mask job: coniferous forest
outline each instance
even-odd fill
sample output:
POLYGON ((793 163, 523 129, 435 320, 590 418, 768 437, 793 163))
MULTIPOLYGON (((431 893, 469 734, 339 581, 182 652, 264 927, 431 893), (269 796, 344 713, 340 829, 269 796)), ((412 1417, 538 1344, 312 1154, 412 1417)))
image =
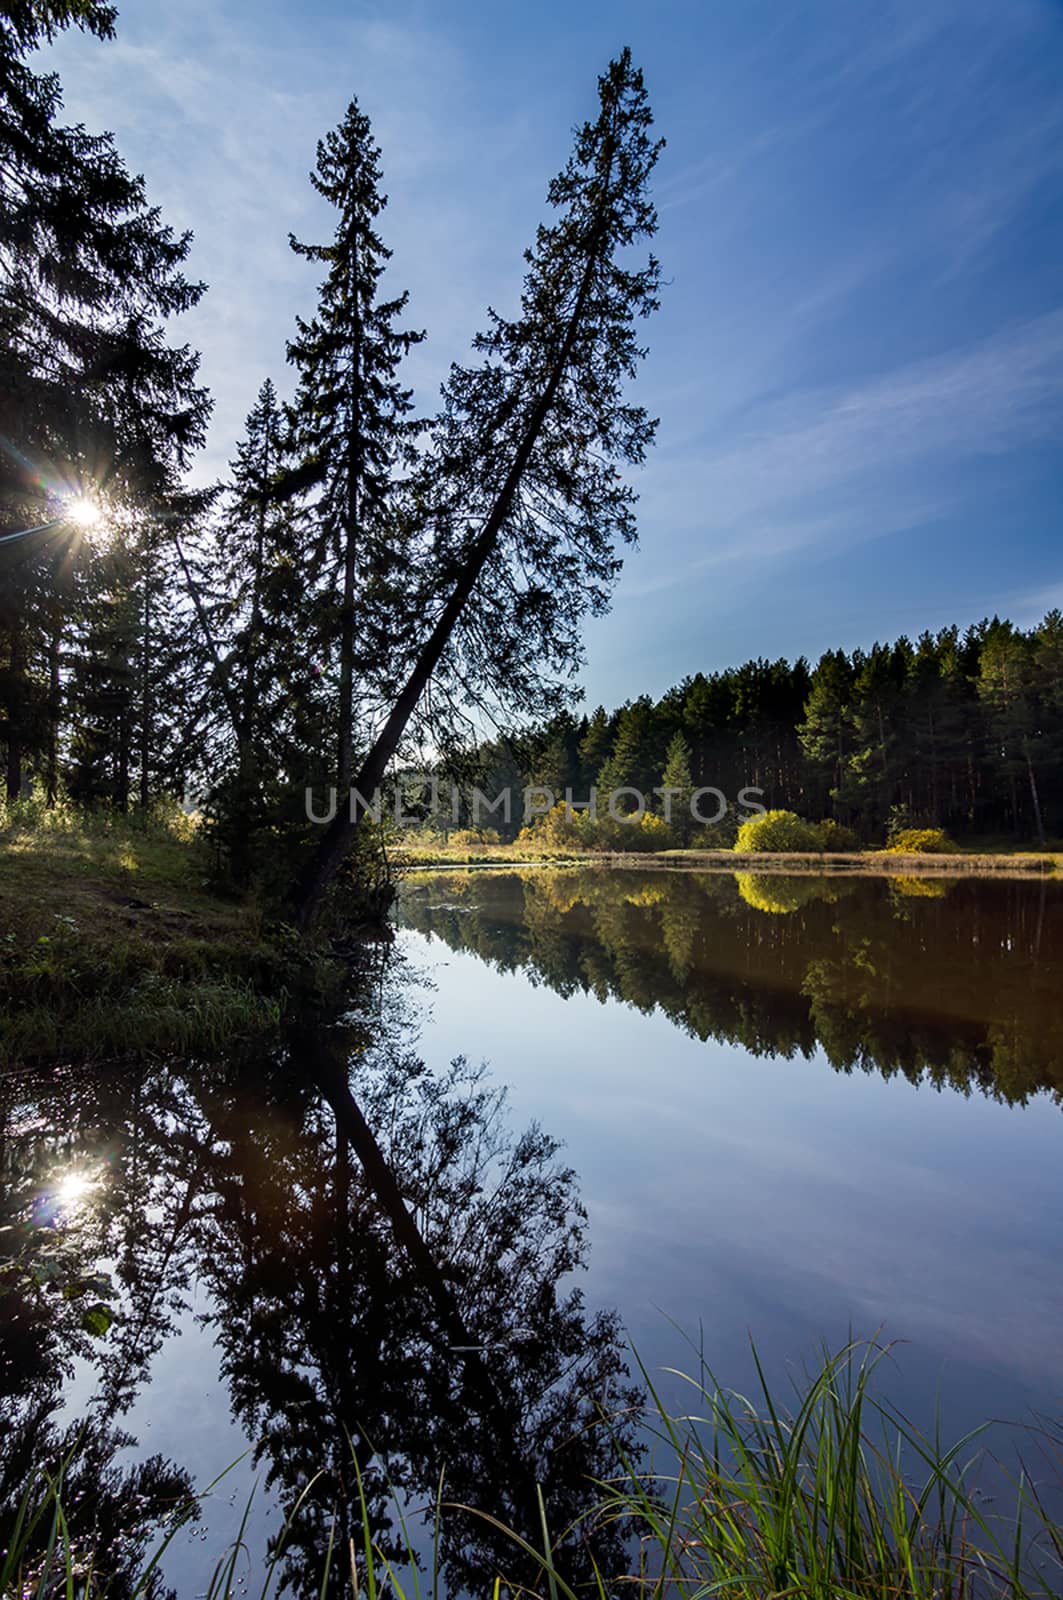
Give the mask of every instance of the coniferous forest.
POLYGON ((148 810, 165 796, 193 803, 208 816, 219 858, 238 886, 264 870, 307 916, 355 840, 349 818, 315 839, 305 820, 307 786, 374 787, 394 759, 427 749, 440 765, 481 778, 566 789, 713 785, 732 798, 750 785, 767 804, 841 822, 876 844, 892 816, 976 836, 1042 843, 1063 831, 1063 620, 1056 611, 1027 633, 998 620, 808 662, 764 661, 690 676, 656 702, 645 695, 615 711, 577 714, 582 618, 605 610, 623 545, 635 538, 634 493, 622 469, 644 458, 655 423, 623 396, 641 354, 636 328, 657 304, 658 263, 620 267, 620 253, 655 230, 646 184, 657 156, 642 79, 625 54, 600 81, 598 119, 580 130, 571 160, 547 192, 557 220, 538 229, 516 317, 491 312, 468 366, 454 366, 435 415, 421 414, 403 377, 405 356, 426 334, 389 275, 383 157, 356 102, 320 143, 310 180, 335 219, 331 237, 290 243, 319 278, 316 314, 296 321, 285 353, 296 383, 289 403, 265 373, 224 482, 190 489, 188 473, 204 440, 212 399, 197 379, 198 355, 180 340, 181 315, 209 290, 185 272, 192 239, 169 228, 109 137, 64 125, 60 82, 35 68, 34 49, 69 25, 109 38, 116 14, 99 0, 7 6, 2 25, 4 197, 2 486, 0 552, 0 734, 9 802, 33 789, 51 804, 148 810))
POLYGON ((0 14, 4 160, 2 589, 0 719, 9 800, 36 784, 50 802, 148 808, 163 794, 197 798, 238 885, 265 859, 297 921, 308 924, 354 843, 358 824, 343 816, 318 839, 305 822, 305 787, 328 781, 372 791, 402 747, 445 751, 466 740, 471 714, 548 715, 571 700, 584 616, 604 610, 620 565, 617 549, 634 538, 634 493, 624 471, 644 458, 655 424, 625 394, 643 353, 637 328, 657 306, 658 262, 637 250, 657 226, 646 185, 659 153, 641 75, 624 51, 599 80, 597 114, 577 131, 571 158, 546 191, 550 213, 527 252, 523 292, 512 317, 491 310, 467 364, 452 367, 435 415, 417 415, 402 375, 405 354, 424 337, 405 294, 387 282, 382 156, 357 102, 319 144, 311 184, 332 210, 332 235, 291 245, 319 277, 317 312, 295 322, 286 353, 297 379, 293 401, 282 404, 266 374, 224 483, 190 490, 186 474, 204 437, 212 401, 197 380, 198 355, 180 340, 180 316, 208 290, 184 274, 191 240, 170 230, 110 139, 63 125, 60 82, 35 68, 34 49, 69 25, 109 38, 116 12, 100 0, 32 0, 0 14))
POLYGON ((592 786, 604 794, 627 786, 649 796, 655 788, 715 787, 732 801, 729 817, 700 831, 682 816, 683 842, 730 845, 737 825, 733 801, 747 785, 760 790, 765 807, 790 809, 810 818, 834 818, 868 844, 881 844, 888 830, 900 823, 944 828, 957 839, 979 836, 1041 843, 1063 833, 1063 616, 1055 610, 1026 632, 999 618, 856 651, 830 650, 816 662, 755 659, 733 669, 694 673, 656 700, 646 694, 612 711, 600 706, 588 715, 564 713, 517 738, 490 742, 480 749, 480 786, 487 792, 517 770, 520 783, 544 786, 560 799, 570 788, 574 801, 585 800, 592 786))
POLYGON ((1051 533, 1063 388, 1063 307, 1051 265, 1027 260, 1061 188, 1063 21, 1045 7, 675 3, 625 13, 637 51, 616 40, 617 7, 562 8, 163 0, 0 0, 0 1600, 302 1594, 516 1600, 725 1594, 737 1600, 1060 1600, 1063 1419, 1059 1403, 1063 900, 1063 610, 1051 533), (610 621, 630 675, 584 697, 588 644, 639 538, 638 640, 610 621), (130 163, 140 141, 168 144, 149 184, 130 163), (122 85, 119 138, 86 124, 122 85), (893 639, 882 619, 914 616, 946 626, 893 639), (955 549, 970 539, 970 601, 957 599, 955 549), (726 650, 703 621, 735 600, 726 650), (902 554, 928 544, 913 601, 902 554), (649 58, 668 161, 638 62, 649 58), (227 210, 249 173, 259 192, 227 210))

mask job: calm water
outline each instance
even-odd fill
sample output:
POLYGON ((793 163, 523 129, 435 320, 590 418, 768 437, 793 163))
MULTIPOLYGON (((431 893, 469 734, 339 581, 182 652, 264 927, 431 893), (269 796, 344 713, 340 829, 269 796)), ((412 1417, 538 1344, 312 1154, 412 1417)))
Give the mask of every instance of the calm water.
MULTIPOLYGON (((288 1574, 297 1582, 319 1563, 332 1511, 353 1493, 344 1430, 358 1438, 378 1526, 387 1525, 385 1475, 412 1507, 430 1500, 443 1463, 455 1498, 497 1504, 501 1481, 516 1486, 508 1513, 520 1521, 520 1485, 547 1478, 559 1520, 579 1508, 582 1478, 609 1466, 596 1445, 571 1443, 588 1393, 609 1406, 624 1398, 623 1340, 629 1337, 648 1369, 695 1366, 697 1344, 724 1384, 748 1385, 750 1334, 775 1377, 854 1334, 898 1340, 890 1393, 926 1426, 939 1400, 946 1434, 986 1418, 1062 1414, 1063 888, 1032 882, 765 878, 573 870, 424 874, 403 885, 395 947, 371 950, 362 985, 375 1005, 302 1028, 277 1058, 127 1063, 90 1073, 72 1064, 3 1081, 4 1253, 21 1265, 1 1277, 0 1415, 6 1500, 30 1445, 87 1425, 95 1456, 82 1486, 116 1526, 135 1523, 138 1502, 177 1491, 184 1471, 203 1484, 256 1440, 264 1447, 223 1480, 197 1536, 181 1535, 166 1570, 183 1595, 203 1591, 210 1554, 235 1533, 251 1481, 261 1479, 249 1534, 262 1540, 314 1470, 329 1472, 288 1574), (85 1329, 87 1306, 117 1313, 107 1333, 85 1329)), ((452 1586, 469 1586, 489 1534, 464 1529, 448 1550, 452 1586)))

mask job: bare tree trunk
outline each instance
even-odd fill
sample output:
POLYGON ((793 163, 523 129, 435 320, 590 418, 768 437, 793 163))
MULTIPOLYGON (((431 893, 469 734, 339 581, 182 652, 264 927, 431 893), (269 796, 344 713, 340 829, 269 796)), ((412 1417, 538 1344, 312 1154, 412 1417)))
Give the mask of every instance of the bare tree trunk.
POLYGON ((17 701, 25 696, 25 668, 24 643, 20 626, 16 619, 11 632, 10 658, 11 696, 8 707, 9 712, 7 742, 6 777, 6 794, 9 802, 20 799, 22 776, 22 745, 19 724, 19 718, 22 707, 17 701))
POLYGON ((1046 840, 1038 788, 1034 768, 1030 754, 1028 742, 1024 740, 1024 754, 1027 770, 1038 840, 1041 848, 1045 848, 1046 840))
MULTIPOLYGON (((368 799, 380 787, 389 763, 486 564, 495 549, 535 445, 552 406, 569 361, 582 321, 598 261, 598 250, 592 248, 566 333, 543 391, 529 419, 511 467, 490 512, 465 561, 453 591, 427 641, 409 679, 358 774, 354 787, 368 799)), ((295 924, 305 931, 315 921, 327 888, 351 848, 364 814, 341 804, 318 849, 296 886, 291 900, 295 924)))
POLYGON ((58 797, 58 757, 59 727, 61 711, 60 654, 62 626, 61 616, 56 610, 49 639, 49 692, 48 709, 49 729, 46 772, 46 805, 54 808, 58 797))
POLYGON ((141 810, 147 811, 150 799, 150 761, 152 718, 150 672, 151 626, 150 578, 146 560, 144 582, 142 667, 141 678, 141 718, 139 800, 141 810))

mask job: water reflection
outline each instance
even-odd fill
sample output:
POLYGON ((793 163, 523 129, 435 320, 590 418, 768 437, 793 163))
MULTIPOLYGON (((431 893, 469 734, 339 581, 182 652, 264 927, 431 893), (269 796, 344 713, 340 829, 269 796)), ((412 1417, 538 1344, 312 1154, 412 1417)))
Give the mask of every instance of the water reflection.
MULTIPOLYGON (((499 1084, 512 1064, 498 1048, 491 1079, 463 1058, 434 1071, 420 1058, 403 1005, 403 979, 380 950, 341 1013, 304 1017, 268 1059, 234 1050, 207 1058, 56 1067, 0 1078, 0 1542, 7 1542, 31 1462, 56 1463, 81 1440, 70 1483, 79 1537, 100 1542, 115 1595, 131 1592, 132 1572, 162 1519, 189 1500, 191 1464, 202 1482, 232 1455, 188 1462, 172 1395, 152 1412, 163 1455, 131 1461, 129 1416, 151 1389, 176 1329, 191 1330, 222 1376, 214 1402, 251 1440, 274 1501, 287 1508, 319 1473, 286 1553, 284 1571, 295 1593, 318 1585, 329 1542, 354 1532, 363 1490, 377 1538, 396 1549, 392 1496, 413 1509, 433 1503, 442 1471, 447 1499, 489 1508, 534 1543, 539 1534, 538 1483, 553 1530, 576 1524, 632 1439, 626 1426, 595 1426, 635 1404, 615 1316, 586 1309, 578 1285, 590 1242, 576 1175, 542 1128, 516 1131, 499 1084)), ((763 1058, 824 1055, 837 1070, 906 1076, 1014 1102, 1063 1088, 1058 982, 1063 945, 1063 893, 1047 884, 576 871, 429 877, 405 885, 401 917, 411 926, 562 995, 591 994, 664 1015, 693 1040, 717 1039, 763 1058)), ((871 1277, 939 1315, 947 1267, 959 1317, 970 1323, 950 1217, 966 1227, 969 1150, 958 1135, 951 1149, 964 1178, 925 1205, 927 1174, 893 1169, 879 1112, 871 1139, 862 1120, 781 1144, 756 1085, 745 1102, 722 1077, 707 1099, 701 1052, 662 1024, 654 1041, 617 1007, 594 1027, 608 1059, 580 1080, 592 1104, 579 1167, 598 1187, 599 1240, 611 1239, 615 1271, 605 1299, 650 1297, 681 1319, 712 1307, 714 1344, 731 1360, 730 1325, 755 1320, 793 1351, 797 1332, 825 1333, 871 1277), (645 1063, 666 1033, 688 1052, 691 1078, 654 1079, 645 1063), (628 1196, 628 1210, 601 1204, 604 1166, 628 1196), (859 1181, 835 1183, 846 1140, 858 1151, 859 1181), (895 1229, 878 1226, 888 1191, 895 1229), (939 1232, 921 1249, 930 1216, 939 1232)), ((445 1517, 441 1553, 449 1588, 477 1594, 484 1570, 538 1576, 488 1521, 445 1517)), ((558 1133, 579 1137, 577 1006, 569 1007, 552 1056, 546 1034, 530 1042, 534 1110, 550 1100, 542 1063, 565 1075, 570 1096, 554 1096, 558 1133)), ((982 1216, 978 1271, 1031 1230, 1010 1215, 982 1216)), ((491 1002, 479 967, 461 1021, 480 1050, 491 1002)), ((591 1577, 589 1553, 574 1535, 562 1559, 574 1584, 591 1577)), ((783 1115, 808 1094, 764 1062, 783 1115)), ((595 1555, 618 1568, 623 1529, 598 1530, 595 1555)), ((1027 1307, 1038 1326, 1055 1327, 1050 1284, 1027 1307)), ((1020 1177, 1030 1152, 1001 1151, 994 1125, 994 1155, 1020 1177)), ((203 1585, 202 1561, 209 1544, 179 1578, 182 1593, 203 1585)), ((502 1039, 519 1055, 521 1019, 507 1011, 502 1039)), ((995 1308, 983 1342, 1003 1338, 995 1308)))
MULTIPOLYGON (((463 1059, 432 1073, 412 1048, 396 986, 386 981, 372 1008, 304 1019, 273 1058, 141 1063, 5 1079, 0 1118, 6 1252, 0 1267, 0 1425, 5 1433, 0 1484, 0 1531, 9 1536, 32 1460, 54 1466, 80 1437, 74 1515, 81 1534, 115 1525, 126 1542, 103 1550, 118 1595, 163 1512, 186 1501, 191 1484, 181 1465, 160 1458, 120 1470, 114 1460, 130 1441, 120 1422, 148 1383, 159 1351, 188 1312, 193 1284, 235 1416, 250 1436, 276 1501, 289 1507, 318 1474, 286 1547, 282 1571, 297 1593, 318 1591, 331 1540, 344 1548, 359 1527, 361 1494, 383 1548, 397 1553, 393 1500, 415 1508, 433 1504, 443 1475, 445 1498, 490 1509, 524 1538, 539 1541, 538 1484, 554 1531, 576 1524, 632 1439, 626 1423, 599 1427, 600 1414, 624 1412, 638 1399, 627 1380, 616 1317, 587 1311, 575 1279, 587 1256, 587 1226, 574 1172, 559 1160, 557 1142, 537 1126, 514 1133, 502 1091, 463 1059), (60 1417, 75 1363, 92 1370, 91 1397, 78 1418, 60 1417)), ((440 1561, 451 1588, 478 1593, 486 1570, 536 1577, 516 1545, 483 1520, 454 1514, 442 1521, 440 1561)), ((575 1535, 562 1558, 574 1583, 591 1577, 590 1557, 575 1535)), ((599 1531, 596 1558, 618 1555, 623 1528, 599 1531)))
POLYGON ((588 869, 518 873, 418 875, 403 886, 402 923, 510 972, 519 969, 565 996, 583 991, 620 999, 644 1012, 660 1011, 691 1036, 739 1045, 754 1055, 811 1056, 818 1044, 837 1071, 871 1071, 982 1092, 1015 1104, 1042 1090, 1063 1094, 1063 1016, 1058 1000, 1063 958, 1063 886, 1041 882, 923 878, 793 877, 588 869))

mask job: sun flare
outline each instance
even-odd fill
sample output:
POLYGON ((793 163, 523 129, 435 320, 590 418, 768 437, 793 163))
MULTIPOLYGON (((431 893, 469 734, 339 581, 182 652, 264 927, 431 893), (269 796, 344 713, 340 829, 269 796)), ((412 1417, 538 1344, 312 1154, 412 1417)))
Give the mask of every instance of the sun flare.
POLYGON ((77 497, 69 501, 66 509, 66 516, 85 532, 89 532, 99 527, 102 518, 102 511, 96 503, 87 497, 77 497))
POLYGON ((56 1184, 54 1192, 57 1202, 62 1206, 67 1207, 76 1205, 85 1199, 95 1186, 94 1180, 83 1173, 71 1172, 64 1175, 56 1184))

